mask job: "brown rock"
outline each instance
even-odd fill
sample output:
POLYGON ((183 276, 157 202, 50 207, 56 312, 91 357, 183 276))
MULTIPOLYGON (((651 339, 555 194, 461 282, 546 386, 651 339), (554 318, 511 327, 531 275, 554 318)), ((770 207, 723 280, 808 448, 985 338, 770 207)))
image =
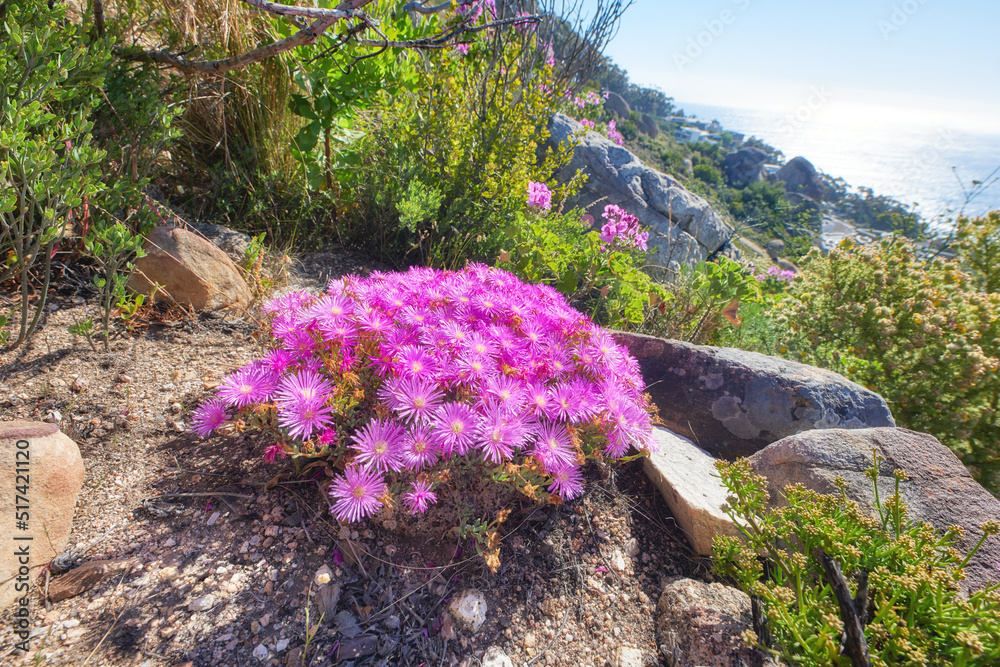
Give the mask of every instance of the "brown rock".
POLYGON ((136 271, 127 284, 135 292, 146 295, 152 294, 155 283, 163 288, 156 295, 157 300, 169 298, 181 305, 198 311, 209 310, 246 309, 252 301, 251 292, 235 264, 222 250, 198 235, 181 228, 156 227, 147 236, 144 246, 147 255, 136 261, 136 271))
POLYGON ((0 422, 0 514, 7 523, 0 532, 0 609, 5 608, 28 593, 22 586, 33 581, 47 563, 64 549, 70 535, 75 506, 84 478, 83 460, 76 443, 60 432, 56 424, 22 421, 0 422), (16 522, 19 514, 26 512, 26 529, 21 529, 16 522), (20 562, 17 552, 27 550, 26 563, 20 562))
POLYGON ((48 587, 48 597, 51 602, 57 602, 74 597, 92 588, 108 575, 122 570, 130 565, 132 561, 110 560, 100 560, 85 563, 51 580, 48 587))
POLYGON ((716 583, 709 584, 691 579, 676 579, 666 585, 658 603, 656 623, 661 649, 668 657, 676 657, 674 664, 685 667, 708 665, 720 667, 752 664, 752 651, 742 641, 741 632, 752 627, 750 598, 741 591, 716 583))
MULTIPOLYGON (((957 548, 965 555, 982 537, 981 524, 987 521, 1000 519, 1000 501, 976 482, 954 453, 932 436, 898 428, 873 429, 812 431, 789 437, 774 443, 749 458, 754 471, 767 478, 772 507, 785 503, 780 493, 788 484, 799 483, 820 493, 837 493, 833 480, 839 476, 847 482, 846 494, 874 516, 872 486, 864 471, 873 465, 872 451, 877 449, 883 459, 879 471, 880 497, 884 500, 894 489, 893 470, 902 469, 910 479, 900 484, 901 495, 908 508, 911 520, 925 522, 942 531, 953 525, 963 526, 965 533, 957 548)), ((1000 560, 1000 536, 991 536, 967 565, 965 587, 973 590, 1000 580, 1000 570, 995 566, 1000 560)))

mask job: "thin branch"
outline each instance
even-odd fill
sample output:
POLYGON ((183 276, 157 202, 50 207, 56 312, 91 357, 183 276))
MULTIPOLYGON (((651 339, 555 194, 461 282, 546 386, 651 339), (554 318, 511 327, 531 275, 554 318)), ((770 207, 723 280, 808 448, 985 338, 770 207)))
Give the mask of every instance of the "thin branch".
POLYGON ((402 7, 402 10, 406 12, 413 12, 427 15, 440 12, 448 9, 451 5, 451 0, 447 0, 438 5, 427 7, 419 0, 413 0, 402 7))
POLYGON ((273 57, 291 49, 315 43, 318 38, 337 22, 351 18, 357 18, 370 27, 373 21, 360 9, 374 0, 347 0, 334 9, 322 9, 282 5, 263 0, 242 0, 246 3, 270 13, 291 18, 302 17, 316 18, 311 24, 286 38, 230 58, 212 61, 190 61, 178 55, 165 51, 152 51, 115 47, 114 54, 124 59, 139 62, 151 62, 167 65, 188 73, 221 74, 273 57))
POLYGON ((540 16, 525 16, 523 17, 504 19, 473 27, 461 26, 432 38, 418 40, 398 41, 357 39, 353 41, 357 44, 363 46, 415 49, 440 49, 449 47, 453 45, 452 39, 461 34, 477 33, 487 29, 509 25, 529 24, 538 23, 542 20, 540 16))

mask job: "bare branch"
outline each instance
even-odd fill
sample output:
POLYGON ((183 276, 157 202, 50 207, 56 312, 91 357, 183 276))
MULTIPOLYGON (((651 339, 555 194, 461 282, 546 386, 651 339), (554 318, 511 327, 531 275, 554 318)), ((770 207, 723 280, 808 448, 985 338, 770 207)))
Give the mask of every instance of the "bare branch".
POLYGON ((230 58, 212 61, 190 61, 180 55, 164 51, 148 51, 116 47, 113 52, 123 59, 141 62, 151 62, 168 65, 187 73, 222 74, 275 56, 298 47, 313 44, 328 29, 339 21, 358 17, 365 25, 373 26, 372 20, 359 9, 375 0, 346 0, 333 9, 320 9, 277 4, 266 0, 242 0, 250 5, 276 15, 289 17, 293 20, 298 17, 311 17, 315 19, 311 24, 286 38, 230 58))
POLYGON ((394 48, 419 49, 438 49, 447 48, 454 45, 453 39, 461 34, 477 33, 488 29, 510 25, 537 24, 543 19, 539 16, 522 16, 515 18, 503 19, 476 26, 461 25, 449 31, 442 33, 435 37, 418 40, 400 41, 356 39, 354 41, 357 45, 394 48))
POLYGON ((413 0, 402 7, 402 10, 406 12, 413 12, 427 15, 446 10, 451 6, 451 0, 446 0, 440 4, 429 7, 425 6, 421 0, 413 0))

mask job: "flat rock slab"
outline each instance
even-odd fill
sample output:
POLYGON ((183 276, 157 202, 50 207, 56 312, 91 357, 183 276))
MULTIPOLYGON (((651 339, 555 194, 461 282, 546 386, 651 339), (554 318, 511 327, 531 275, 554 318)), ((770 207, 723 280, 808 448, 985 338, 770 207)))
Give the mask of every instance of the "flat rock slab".
POLYGON ((60 432, 56 424, 24 421, 0 422, 0 516, 3 523, 0 529, 0 611, 27 594, 25 584, 34 580, 48 562, 65 548, 71 531, 75 506, 84 478, 84 464, 76 442, 60 432))
MULTIPOLYGON (((786 504, 780 492, 789 484, 800 483, 820 493, 836 493, 834 479, 841 476, 847 483, 846 494, 874 517, 872 484, 864 472, 873 465, 873 450, 877 450, 883 459, 879 471, 880 497, 885 500, 894 488, 893 470, 902 469, 910 478, 900 484, 901 495, 910 512, 910 520, 923 521, 942 531, 953 525, 963 526, 966 534, 957 547, 966 554, 982 537, 981 524, 991 520, 1000 520, 1000 501, 976 482, 954 453, 932 436, 898 428, 874 428, 876 429, 811 431, 786 438, 767 447, 749 458, 754 471, 767 478, 772 506, 786 504)), ((989 537, 966 568, 965 588, 971 591, 1000 580, 1000 536, 989 537)))
POLYGON ((660 450, 644 460, 644 469, 648 477, 659 489, 677 522, 688 538, 693 548, 701 555, 712 555, 712 539, 716 534, 736 535, 737 531, 731 520, 722 510, 727 494, 715 466, 716 459, 690 441, 663 428, 654 428, 654 439, 660 450))
POLYGON ((894 427, 895 423, 885 401, 878 395, 838 374, 790 361, 736 349, 704 346, 630 333, 617 333, 616 338, 638 360, 647 389, 659 411, 659 416, 670 430, 692 440, 715 457, 729 459, 751 455, 781 438, 812 429, 894 427))

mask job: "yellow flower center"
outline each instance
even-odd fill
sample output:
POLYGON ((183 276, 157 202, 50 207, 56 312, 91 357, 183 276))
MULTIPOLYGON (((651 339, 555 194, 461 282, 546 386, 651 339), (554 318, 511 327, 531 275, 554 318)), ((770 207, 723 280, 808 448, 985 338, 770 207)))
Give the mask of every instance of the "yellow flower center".
POLYGON ((355 486, 351 494, 356 498, 361 498, 366 495, 365 490, 362 486, 355 486))

